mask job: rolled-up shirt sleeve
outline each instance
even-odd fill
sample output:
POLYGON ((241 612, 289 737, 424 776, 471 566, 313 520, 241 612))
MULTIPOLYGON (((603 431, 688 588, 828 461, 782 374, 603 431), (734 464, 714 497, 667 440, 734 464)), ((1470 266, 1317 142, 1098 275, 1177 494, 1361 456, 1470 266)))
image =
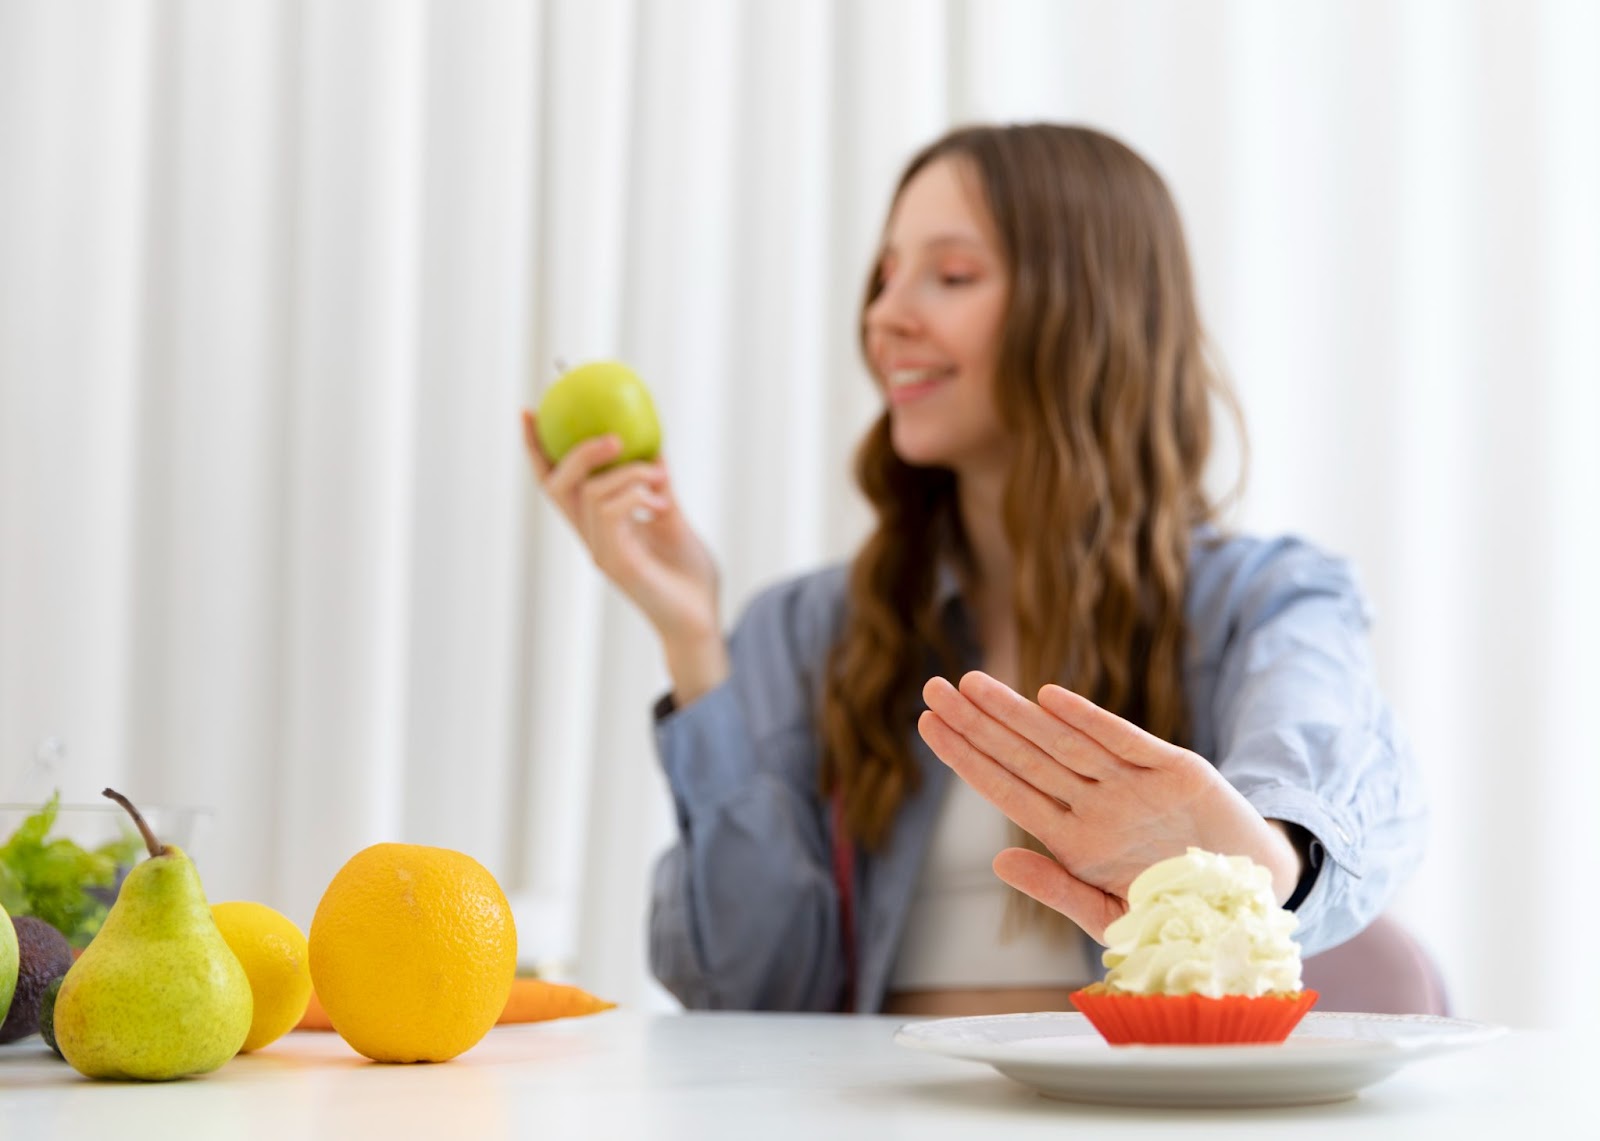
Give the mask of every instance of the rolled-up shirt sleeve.
POLYGON ((689 1008, 836 1011, 844 989, 845 968, 827 822, 816 785, 818 747, 808 705, 824 650, 830 616, 802 582, 771 590, 753 602, 728 642, 732 671, 727 681, 681 710, 665 701, 657 707, 656 744, 673 799, 679 839, 658 861, 654 876, 649 927, 649 958, 656 977, 689 1008))
POLYGON ((1347 563, 1293 541, 1281 546, 1237 582, 1235 624, 1218 662, 1214 706, 1217 769, 1266 817, 1299 825, 1309 833, 1313 883, 1298 906, 1297 939, 1309 956, 1353 937, 1376 918, 1420 860, 1426 836, 1426 813, 1416 761, 1379 689, 1368 640, 1370 609, 1347 563))

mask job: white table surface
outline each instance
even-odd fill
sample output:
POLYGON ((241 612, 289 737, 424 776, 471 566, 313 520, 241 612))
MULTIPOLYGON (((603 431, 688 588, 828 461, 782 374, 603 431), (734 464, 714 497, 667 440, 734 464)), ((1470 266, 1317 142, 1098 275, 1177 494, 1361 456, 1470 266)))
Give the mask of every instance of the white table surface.
POLYGON ((333 1034, 299 1032, 200 1079, 156 1084, 90 1082, 50 1055, 37 1037, 0 1048, 0 1140, 113 1139, 117 1141, 249 1138, 295 1141, 311 1138, 684 1138, 961 1138, 965 1141, 1010 1141, 1014 1138, 1224 1136, 1380 1138, 1594 1137, 1600 1054, 1590 1037, 1521 1031, 1461 1053, 1417 1062, 1345 1103, 1293 1109, 1163 1110, 1087 1106, 1047 1099, 981 1065, 912 1051, 891 1042, 898 1018, 700 1013, 651 1015, 614 1011, 589 1017, 498 1028, 470 1052, 445 1065, 392 1066, 368 1064, 333 1034))

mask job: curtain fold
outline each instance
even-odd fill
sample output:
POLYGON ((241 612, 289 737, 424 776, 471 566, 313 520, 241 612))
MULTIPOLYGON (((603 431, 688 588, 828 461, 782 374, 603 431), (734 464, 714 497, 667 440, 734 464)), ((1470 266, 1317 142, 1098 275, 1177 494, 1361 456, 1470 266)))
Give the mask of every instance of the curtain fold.
MULTIPOLYGON (((668 1005, 645 971, 643 944, 650 864, 672 833, 647 712, 666 681, 655 639, 530 484, 516 419, 565 361, 621 356, 655 391, 679 495, 720 562, 726 619, 766 582, 850 555, 870 522, 849 474, 855 445, 878 408, 856 351, 857 306, 894 177, 913 150, 958 121, 1055 119, 1099 125, 1139 148, 1169 180, 1186 217, 1208 327, 1245 404, 1253 457, 1238 526, 1300 532, 1354 559, 1378 607, 1378 664, 1427 771, 1435 813, 1430 857, 1396 909, 1437 953, 1463 1013, 1525 1024, 1573 1022, 1600 997, 1583 955, 1599 923, 1579 905, 1600 872, 1600 754, 1584 713, 1600 685, 1595 567, 1600 564, 1600 334, 1600 82, 1591 63, 1600 13, 1584 0, 1273 4, 1250 2, 587 0, 0 2, 0 801, 120 787, 141 801, 211 805, 215 824, 195 847, 212 898, 261 898, 305 924, 336 867, 366 843, 395 839, 461 848, 486 863, 516 900, 525 956, 626 1003, 668 1005), (31 758, 51 734, 67 741, 65 766, 45 772, 31 758)), ((1226 485, 1239 461, 1230 441, 1214 473, 1226 485)))

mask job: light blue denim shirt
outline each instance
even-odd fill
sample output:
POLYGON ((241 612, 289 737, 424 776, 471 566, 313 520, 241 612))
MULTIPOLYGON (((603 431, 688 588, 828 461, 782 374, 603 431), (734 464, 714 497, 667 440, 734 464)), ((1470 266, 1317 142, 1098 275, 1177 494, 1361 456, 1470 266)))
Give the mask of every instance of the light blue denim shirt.
MULTIPOLYGON (((730 679, 683 709, 657 705, 656 742, 675 805, 679 839, 656 864, 649 928, 649 960, 658 979, 691 1009, 838 1010, 846 979, 838 896, 832 871, 830 815, 818 791, 819 742, 815 724, 819 679, 844 617, 848 568, 839 566, 786 582, 755 597, 730 636, 730 679)), ((1311 834, 1315 881, 1299 905, 1297 938, 1307 956, 1350 939, 1379 914, 1422 856, 1426 820, 1417 767, 1378 688, 1367 640, 1370 611, 1347 563, 1294 538, 1266 540, 1201 533, 1192 551, 1186 610, 1191 634, 1184 667, 1194 751, 1207 758, 1265 817, 1299 824, 1311 834)), ((885 848, 856 860, 857 1011, 879 1011, 943 794, 954 776, 907 725, 922 779, 904 803, 885 848)))

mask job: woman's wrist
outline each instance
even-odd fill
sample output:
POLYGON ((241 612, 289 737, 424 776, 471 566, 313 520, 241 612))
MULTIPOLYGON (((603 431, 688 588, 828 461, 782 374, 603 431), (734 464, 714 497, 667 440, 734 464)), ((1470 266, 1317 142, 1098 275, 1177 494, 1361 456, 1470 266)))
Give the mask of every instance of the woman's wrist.
POLYGON ((1275 840, 1267 864, 1273 879, 1274 894, 1279 904, 1283 905, 1294 895, 1305 867, 1304 858, 1292 825, 1279 819, 1266 819, 1275 840))
POLYGON ((662 639, 668 672, 672 682, 674 706, 681 709, 722 683, 730 672, 726 645, 721 633, 713 624, 693 632, 664 635, 662 639))

